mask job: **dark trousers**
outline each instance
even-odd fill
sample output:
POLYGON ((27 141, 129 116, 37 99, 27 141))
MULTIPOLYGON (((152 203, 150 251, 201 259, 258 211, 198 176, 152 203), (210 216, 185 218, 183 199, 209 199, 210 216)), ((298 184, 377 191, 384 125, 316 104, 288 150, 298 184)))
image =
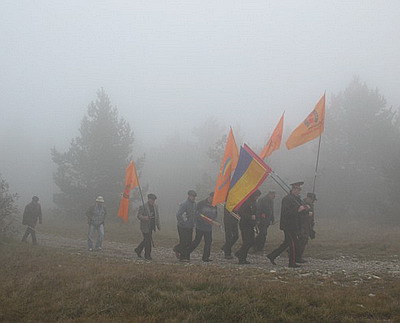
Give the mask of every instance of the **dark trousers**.
POLYGON ((242 244, 241 248, 234 254, 242 261, 246 260, 249 249, 253 246, 255 237, 254 228, 255 227, 249 226, 244 226, 240 228, 242 239, 242 244))
POLYGON ((298 252, 296 254, 296 260, 301 260, 303 256, 304 251, 308 242, 308 237, 306 236, 300 236, 298 240, 298 252))
POLYGON ((183 260, 190 259, 190 256, 189 249, 192 242, 193 230, 193 228, 183 228, 179 226, 178 225, 179 243, 179 244, 174 247, 174 251, 176 251, 180 253, 180 260, 183 260))
POLYGON ((30 234, 32 238, 32 242, 33 244, 37 244, 36 233, 36 232, 33 228, 29 227, 27 227, 27 228, 24 235, 22 239, 23 242, 26 242, 29 235, 30 234))
POLYGON ((255 239, 254 243, 254 247, 255 251, 262 251, 264 250, 267 234, 268 225, 260 225, 259 228, 259 232, 255 239))
POLYGON ((212 239, 212 231, 205 231, 197 229, 196 230, 195 238, 192 242, 189 248, 189 253, 193 252, 196 249, 200 243, 203 237, 204 237, 204 246, 202 258, 203 261, 207 260, 210 258, 212 239))
POLYGON ((276 249, 268 255, 268 257, 274 259, 278 256, 289 247, 289 265, 294 265, 296 261, 296 259, 298 259, 296 255, 298 251, 299 245, 298 247, 298 242, 297 233, 293 231, 288 231, 284 231, 285 238, 282 244, 276 249))
POLYGON ((238 221, 235 219, 230 215, 227 215, 232 219, 228 218, 225 214, 224 219, 225 239, 225 243, 223 249, 226 257, 227 256, 231 256, 232 248, 234 244, 235 244, 239 237, 238 226, 238 221))
POLYGON ((147 233, 143 233, 142 231, 143 237, 143 239, 136 249, 139 252, 137 253, 141 253, 143 250, 144 248, 145 252, 145 258, 147 258, 151 257, 152 243, 152 231, 151 231, 147 233))

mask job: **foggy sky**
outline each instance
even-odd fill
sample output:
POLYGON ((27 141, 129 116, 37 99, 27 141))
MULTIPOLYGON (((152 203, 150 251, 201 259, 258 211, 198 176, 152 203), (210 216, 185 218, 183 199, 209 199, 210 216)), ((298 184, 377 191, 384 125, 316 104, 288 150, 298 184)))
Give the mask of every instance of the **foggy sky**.
POLYGON ((50 147, 54 145, 61 150, 66 149, 71 139, 77 135, 80 122, 90 102, 96 98, 96 91, 103 86, 120 113, 132 126, 138 146, 143 153, 172 133, 193 137, 191 131, 210 116, 216 116, 225 127, 239 125, 247 143, 261 146, 285 109, 287 126, 293 127, 303 120, 326 89, 328 96, 344 89, 355 74, 372 87, 378 87, 390 105, 398 107, 400 102, 399 80, 400 70, 400 2, 396 1, 91 1, 4 1, 0 1, 0 113, 0 132, 1 138, 0 171, 15 191, 20 191, 25 199, 35 192, 30 186, 40 186, 41 191, 50 194, 55 189, 51 177, 50 147), (36 173, 47 174, 42 178, 35 177, 36 173))

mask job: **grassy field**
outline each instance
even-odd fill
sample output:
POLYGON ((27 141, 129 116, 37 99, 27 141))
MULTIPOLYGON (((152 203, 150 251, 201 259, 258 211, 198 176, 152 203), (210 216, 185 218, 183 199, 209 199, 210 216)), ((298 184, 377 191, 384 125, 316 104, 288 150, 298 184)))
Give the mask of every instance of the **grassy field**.
POLYGON ((260 270, 243 268, 229 269, 188 265, 164 265, 148 263, 137 263, 127 260, 103 257, 93 254, 82 256, 63 250, 22 244, 11 241, 0 245, 1 276, 0 285, 0 321, 8 322, 25 321, 103 321, 108 320, 117 322, 130 321, 152 322, 159 321, 249 321, 354 321, 383 320, 400 321, 400 280, 388 276, 378 280, 368 280, 361 284, 353 284, 354 277, 343 276, 339 274, 332 277, 300 277, 290 272, 278 275, 260 270))

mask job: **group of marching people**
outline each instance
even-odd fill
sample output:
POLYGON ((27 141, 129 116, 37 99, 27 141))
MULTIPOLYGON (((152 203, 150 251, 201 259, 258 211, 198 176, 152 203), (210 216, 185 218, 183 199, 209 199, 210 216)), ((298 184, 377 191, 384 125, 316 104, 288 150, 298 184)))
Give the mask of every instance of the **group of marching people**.
MULTIPOLYGON (((252 247, 255 252, 260 252, 264 250, 268 227, 275 223, 274 212, 274 200, 276 196, 275 192, 271 191, 261 198, 261 192, 257 189, 249 196, 239 208, 230 212, 225 207, 224 212, 225 243, 222 249, 226 259, 233 259, 232 248, 239 237, 239 228, 242 239, 242 246, 233 254, 238 258, 239 264, 249 264, 247 257, 249 251, 252 247)), ((276 266, 275 259, 283 252, 289 248, 289 267, 295 268, 306 262, 302 257, 309 238, 315 238, 314 223, 314 204, 316 197, 314 193, 307 193, 307 197, 303 200, 300 196, 302 182, 292 183, 290 191, 282 200, 280 222, 280 228, 284 233, 284 240, 280 246, 266 256, 272 264, 276 266)), ((216 221, 217 215, 217 207, 212 205, 213 192, 207 198, 196 203, 197 193, 189 189, 187 199, 180 206, 176 215, 179 243, 172 248, 176 256, 181 262, 189 262, 191 253, 195 250, 204 237, 204 247, 202 257, 202 262, 211 262, 212 226, 220 224, 216 221), (193 230, 196 234, 193 240, 193 230)), ((143 240, 134 250, 138 257, 142 258, 143 249, 145 260, 151 260, 151 252, 153 244, 153 232, 160 229, 160 218, 155 194, 151 193, 147 195, 148 201, 139 207, 137 217, 140 221, 140 228, 143 235, 143 240)), ((107 213, 102 196, 96 197, 96 203, 86 211, 89 226, 88 235, 88 251, 101 250, 104 236, 104 221, 107 213), (97 232, 97 239, 94 245, 94 237, 97 232)), ((41 223, 42 216, 38 197, 34 196, 31 203, 26 206, 22 222, 28 227, 21 241, 26 242, 28 235, 32 235, 33 244, 36 244, 35 227, 37 220, 41 223)))
MULTIPOLYGON (((256 189, 238 209, 231 212, 224 208, 224 215, 225 243, 222 248, 226 259, 233 259, 232 248, 238 239, 240 229, 242 240, 242 245, 234 254, 238 259, 240 264, 249 264, 247 257, 249 251, 252 247, 255 252, 260 252, 264 250, 268 227, 275 223, 274 212, 274 201, 276 194, 273 190, 260 198, 261 192, 256 189)), ((314 204, 316 197, 314 193, 307 193, 307 197, 303 201, 300 196, 302 182, 292 183, 290 193, 282 199, 280 229, 284 231, 285 239, 279 247, 266 256, 275 266, 275 259, 285 250, 289 248, 289 267, 299 267, 299 263, 304 263, 303 254, 309 238, 315 238, 314 223, 314 204)), ((196 191, 190 190, 186 201, 181 204, 177 213, 177 226, 179 238, 179 242, 173 249, 177 258, 184 263, 190 261, 190 255, 196 248, 204 237, 204 248, 202 258, 203 262, 211 262, 210 255, 212 240, 212 227, 217 217, 217 207, 212 205, 213 194, 196 204, 196 191), (196 237, 192 241, 194 229, 196 237)))
MULTIPOLYGON (((240 229, 242 240, 242 245, 234 254, 238 259, 240 264, 251 264, 247 259, 248 252, 252 247, 255 252, 260 252, 264 250, 268 227, 275 223, 274 212, 274 200, 277 194, 272 190, 260 199, 261 192, 256 189, 238 209, 231 212, 224 208, 224 215, 225 243, 222 248, 226 259, 233 259, 232 248, 238 239, 240 229)), ((290 192, 282 200, 280 224, 280 229, 284 231, 285 239, 279 247, 266 256, 276 266, 275 260, 282 252, 289 248, 289 267, 296 268, 307 261, 303 259, 303 254, 309 238, 315 238, 314 223, 314 204, 316 197, 314 193, 307 193, 307 197, 303 201, 300 196, 302 182, 292 183, 290 192)), ((190 190, 186 201, 181 204, 177 213, 177 226, 179 237, 179 242, 173 249, 178 259, 183 262, 190 262, 190 255, 196 248, 204 236, 204 248, 202 258, 203 262, 211 262, 210 255, 212 239, 212 228, 214 221, 217 217, 217 207, 212 205, 213 192, 204 200, 196 204, 196 191, 190 190), (196 237, 192 240, 194 228, 196 237)))

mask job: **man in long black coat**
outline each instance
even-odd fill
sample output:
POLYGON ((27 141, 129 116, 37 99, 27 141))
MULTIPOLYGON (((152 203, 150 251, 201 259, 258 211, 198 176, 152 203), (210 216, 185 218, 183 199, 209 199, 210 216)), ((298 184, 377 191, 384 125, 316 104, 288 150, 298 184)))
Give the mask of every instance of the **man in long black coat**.
POLYGON ((284 231, 285 237, 283 243, 266 257, 276 266, 275 259, 279 255, 289 247, 289 267, 295 268, 300 267, 296 262, 296 252, 298 252, 299 214, 305 210, 308 206, 303 205, 300 195, 301 187, 305 182, 298 182, 291 184, 292 188, 289 194, 282 199, 280 225, 280 229, 284 231))
POLYGON ((24 235, 22 239, 22 242, 27 242, 27 239, 30 234, 32 238, 32 242, 35 246, 37 243, 36 232, 35 227, 37 223, 38 219, 40 224, 42 224, 42 217, 41 206, 38 201, 40 200, 37 196, 33 196, 32 201, 28 204, 26 206, 23 215, 23 219, 22 223, 23 225, 27 225, 27 228, 24 235))

